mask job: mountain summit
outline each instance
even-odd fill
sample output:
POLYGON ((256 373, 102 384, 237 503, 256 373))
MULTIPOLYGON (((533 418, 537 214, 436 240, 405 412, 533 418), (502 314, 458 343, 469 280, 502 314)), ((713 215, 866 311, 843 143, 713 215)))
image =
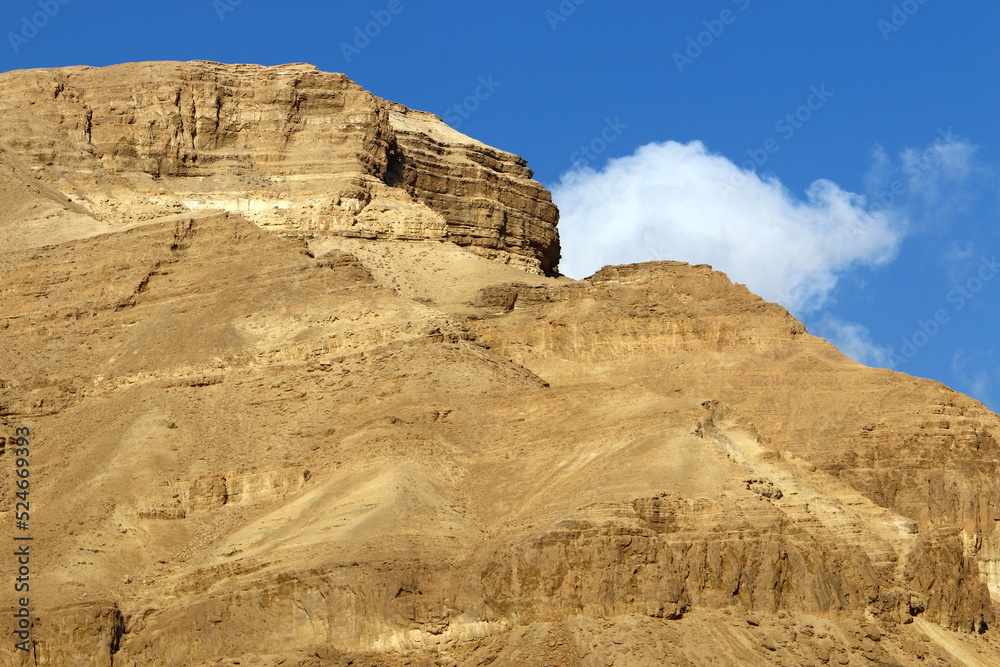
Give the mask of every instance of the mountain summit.
POLYGON ((534 180, 523 159, 480 143, 448 127, 436 116, 379 99, 340 74, 324 73, 309 65, 262 66, 164 62, 131 64, 102 68, 80 67, 9 72, 0 76, 0 110, 5 120, 0 139, 12 155, 30 165, 35 178, 65 194, 73 216, 81 206, 94 220, 116 226, 185 211, 222 210, 238 214, 257 224, 308 238, 331 234, 358 238, 450 241, 489 257, 543 271, 553 271, 558 263, 557 212, 547 191, 534 180))

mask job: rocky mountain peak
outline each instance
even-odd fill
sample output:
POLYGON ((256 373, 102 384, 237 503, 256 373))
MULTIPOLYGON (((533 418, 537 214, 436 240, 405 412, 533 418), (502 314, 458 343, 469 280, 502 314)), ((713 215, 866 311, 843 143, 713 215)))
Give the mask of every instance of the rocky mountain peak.
POLYGON ((139 63, 100 68, 76 67, 11 72, 0 75, 0 142, 41 181, 66 195, 75 210, 111 227, 182 212, 216 209, 237 213, 262 226, 309 238, 331 235, 375 239, 451 241, 487 257, 540 272, 553 272, 558 264, 557 210, 522 158, 487 146, 452 129, 436 116, 377 98, 341 74, 322 72, 311 65, 295 64, 270 67, 196 61, 139 63))

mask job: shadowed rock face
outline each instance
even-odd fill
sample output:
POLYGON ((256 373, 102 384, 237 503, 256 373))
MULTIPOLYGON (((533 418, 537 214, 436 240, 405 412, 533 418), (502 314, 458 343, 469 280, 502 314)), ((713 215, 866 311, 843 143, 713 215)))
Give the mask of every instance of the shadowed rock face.
MULTIPOLYGON (((25 128, 0 156, 0 228, 11 230, 0 280, 0 437, 23 425, 32 429, 33 653, 25 656, 0 643, 0 665, 641 665, 998 664, 993 597, 999 590, 1000 417, 937 383, 859 366, 807 331, 801 322, 710 268, 669 261, 606 268, 584 281, 546 276, 514 248, 477 245, 448 220, 514 206, 517 198, 489 200, 470 193, 510 178, 529 185, 516 160, 456 139, 433 118, 376 100, 343 79, 298 65, 275 69, 162 63, 122 66, 136 82, 170 80, 189 91, 196 71, 246 94, 223 104, 217 125, 170 99, 144 98, 102 139, 93 127, 83 149, 65 122, 18 112, 25 128), (413 230, 418 210, 446 221, 442 238, 296 228, 304 198, 281 208, 234 212, 190 211, 153 218, 178 203, 225 201, 255 174, 262 193, 336 182, 346 173, 358 184, 354 227, 372 228, 371 216, 413 230), (275 153, 238 129, 249 125, 268 138, 283 132, 276 86, 240 89, 241 76, 286 81, 303 80, 303 110, 341 80, 340 102, 306 116, 275 153), (112 144, 142 117, 146 126, 183 128, 156 150, 150 137, 112 144), (352 144, 328 160, 298 133, 352 144), (356 124, 331 127, 343 108, 359 109, 356 124), (446 170, 464 158, 485 164, 446 170), (199 143, 216 132, 217 149, 199 143)), ((75 95, 98 100, 98 80, 121 87, 105 70, 49 70, 2 75, 43 90, 54 77, 96 76, 75 95)), ((17 107, 71 104, 54 93, 24 93, 17 107)), ((15 468, 8 448, 0 454, 0 488, 13 489, 15 468)), ((11 495, 0 505, 0 536, 11 530, 11 495)))
POLYGON ((309 65, 270 67, 193 62, 131 64, 105 68, 76 67, 0 74, 0 111, 4 118, 0 141, 31 166, 41 180, 59 190, 99 220, 115 225, 189 210, 218 209, 239 213, 258 224, 309 237, 331 234, 374 239, 449 240, 489 257, 542 271, 553 271, 558 263, 557 210, 522 158, 487 146, 449 128, 437 117, 376 98, 341 74, 324 73, 309 65))

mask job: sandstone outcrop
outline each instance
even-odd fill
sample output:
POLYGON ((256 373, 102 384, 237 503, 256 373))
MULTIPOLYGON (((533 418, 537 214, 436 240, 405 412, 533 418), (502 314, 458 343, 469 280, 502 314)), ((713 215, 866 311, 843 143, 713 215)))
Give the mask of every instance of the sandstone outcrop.
POLYGON ((558 263, 557 212, 547 191, 535 181, 523 158, 487 146, 451 129, 436 116, 379 99, 340 74, 324 73, 309 65, 270 67, 197 63, 143 63, 101 68, 79 67, 11 72, 0 75, 0 113, 4 118, 0 139, 43 182, 68 196, 74 205, 113 227, 190 210, 219 209, 240 214, 258 224, 309 237, 333 234, 372 239, 442 239, 466 246, 486 256, 543 271, 553 271, 558 263))
MULTIPOLYGON (((554 276, 555 213, 519 159, 455 136, 435 118, 377 100, 340 77, 297 65, 273 69, 200 64, 138 64, 117 70, 48 70, 0 75, 21 97, 2 96, 19 130, 2 129, 10 152, 0 155, 0 193, 22 203, 0 216, 0 228, 21 230, 0 271, 0 437, 23 425, 32 430, 33 650, 27 655, 0 644, 0 665, 677 665, 998 664, 994 597, 1000 589, 1000 539, 997 528, 1000 417, 941 384, 854 364, 788 314, 708 267, 662 262, 606 268, 584 281, 554 276), (358 185, 355 221, 327 227, 299 224, 310 193, 347 181, 358 185), (287 209, 194 210, 229 201, 256 177, 267 197, 287 197, 287 209), (84 102, 95 112, 88 139, 71 120, 84 102), (226 89, 218 123, 205 121, 205 104, 226 89), (280 135, 297 94, 300 123, 280 135), (436 237, 414 212, 444 221, 436 237), (120 96, 128 77, 135 77, 136 102, 120 96), (335 138, 344 148, 324 153, 315 144, 335 138), (373 232, 378 211, 395 232, 373 232), (502 234, 486 231, 506 215, 502 234)), ((14 464, 9 449, 0 452, 0 533, 12 532, 14 464)))

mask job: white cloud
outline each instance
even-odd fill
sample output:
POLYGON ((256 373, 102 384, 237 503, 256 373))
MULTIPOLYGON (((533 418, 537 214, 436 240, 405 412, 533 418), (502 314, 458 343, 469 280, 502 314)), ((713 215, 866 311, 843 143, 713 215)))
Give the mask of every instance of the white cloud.
POLYGON ((825 338, 847 356, 856 361, 868 366, 886 368, 894 368, 892 346, 879 346, 872 339, 869 330, 861 324, 845 321, 830 315, 826 315, 820 320, 818 331, 819 335, 825 338))
POLYGON ((665 259, 710 264, 765 298, 783 304, 799 316, 823 307, 841 274, 856 266, 885 264, 895 256, 904 226, 891 211, 866 212, 866 198, 846 191, 827 179, 814 182, 801 199, 776 180, 745 171, 723 156, 709 153, 700 141, 687 144, 669 142, 644 145, 634 155, 610 161, 600 172, 585 167, 567 172, 552 193, 563 214, 560 227, 563 249, 562 272, 580 279, 606 265, 665 259))

